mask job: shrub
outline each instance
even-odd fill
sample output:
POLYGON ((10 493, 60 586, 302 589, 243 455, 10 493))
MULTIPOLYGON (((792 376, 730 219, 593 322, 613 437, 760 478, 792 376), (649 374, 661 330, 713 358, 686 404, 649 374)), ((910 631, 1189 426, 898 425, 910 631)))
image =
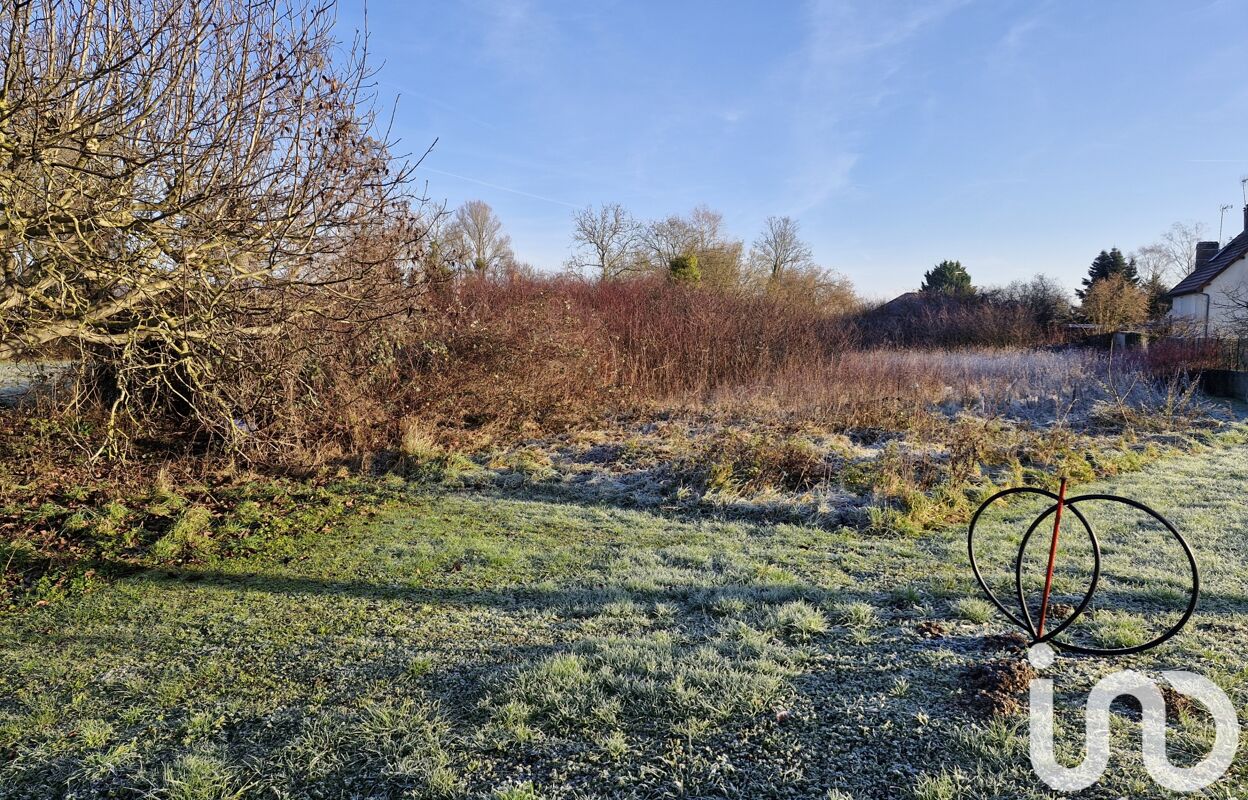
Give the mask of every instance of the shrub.
POLYGON ((701 271, 698 264, 698 258, 696 254, 677 256, 669 261, 669 275, 672 280, 682 283, 698 283, 701 279, 701 271))
MULTIPOLYGON (((568 277, 535 277, 514 273, 499 277, 470 276, 446 282, 423 294, 421 311, 403 322, 390 318, 367 330, 316 332, 334 339, 334 348, 290 355, 300 361, 291 381, 239 419, 240 444, 264 461, 284 460, 304 466, 364 460, 363 454, 378 454, 377 463, 419 473, 460 445, 485 448, 575 426, 614 413, 652 410, 657 405, 759 416, 779 412, 816 423, 823 431, 905 431, 924 436, 963 406, 985 417, 1011 412, 1021 403, 1060 403, 1097 394, 1075 390, 1105 372, 1103 354, 999 349, 936 353, 879 346, 915 342, 924 346, 1033 342, 1043 338, 1018 303, 950 298, 900 321, 872 313, 856 319, 780 292, 730 290, 665 279, 657 275, 592 283, 568 277)), ((821 480, 829 469, 844 470, 853 491, 863 489, 851 452, 820 459, 798 437, 776 443, 729 442, 732 452, 715 458, 711 485, 802 490, 821 480)), ((978 463, 998 456, 983 449, 1010 437, 966 423, 953 438, 953 485, 977 479, 978 463)), ((193 441, 173 428, 148 432, 157 437, 193 441)))
POLYGON ((341 358, 342 345, 409 309, 421 276, 400 271, 419 258, 428 221, 421 218, 422 199, 408 186, 414 167, 388 153, 386 137, 362 91, 372 74, 360 50, 336 48, 332 14, 312 12, 296 3, 198 4, 194 13, 152 13, 152 4, 125 0, 108 4, 108 14, 75 3, 9 4, 0 16, 6 42, 3 114, 4 151, 60 154, 55 158, 9 160, 0 189, 6 220, 0 235, 5 260, 23 267, 3 271, 4 313, 0 315, 0 360, 72 352, 79 362, 78 387, 101 407, 108 446, 121 450, 129 433, 145 436, 164 424, 226 444, 290 439, 289 420, 325 398, 315 371, 320 363, 341 358), (211 63, 214 80, 196 80, 195 66, 211 63), (55 126, 41 109, 57 106, 55 126), (76 86, 73 103, 64 103, 67 86, 76 86), (90 129, 90 136, 68 137, 67 131, 90 129))
POLYGON ((1082 313, 1090 322, 1108 330, 1115 330, 1140 324, 1148 318, 1148 299, 1147 294, 1122 274, 1115 274, 1092 282, 1084 295, 1081 307, 1082 313))
POLYGON ((708 442, 702 452, 697 455, 697 464, 708 464, 706 480, 709 488, 724 491, 756 491, 773 488, 794 491, 807 490, 829 476, 829 469, 822 454, 809 441, 795 437, 787 437, 777 442, 762 436, 745 437, 729 434, 708 442))
POLYGON ((879 307, 865 311, 856 322, 863 340, 908 347, 931 348, 983 346, 1033 346, 1050 343, 1056 339, 1055 329, 1040 322, 1032 311, 1021 302, 1006 300, 992 294, 980 295, 938 292, 914 292, 901 296, 879 307))

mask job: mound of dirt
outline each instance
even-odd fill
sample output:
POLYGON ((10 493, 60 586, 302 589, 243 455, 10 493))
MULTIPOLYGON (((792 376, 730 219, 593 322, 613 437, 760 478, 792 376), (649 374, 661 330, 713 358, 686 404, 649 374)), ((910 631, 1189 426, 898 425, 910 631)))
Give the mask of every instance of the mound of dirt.
MULTIPOLYGON (((1166 716, 1167 722, 1176 723, 1185 715, 1202 712, 1202 707, 1189 697, 1178 692, 1168 685, 1163 683, 1158 686, 1165 702, 1166 716)), ((1142 715, 1142 710, 1139 701, 1131 695, 1125 695, 1116 699, 1111 709, 1116 710, 1127 715, 1130 719, 1139 720, 1142 715)))
POLYGON ((1030 682, 1037 674, 1024 658, 1010 658, 990 661, 968 669, 964 676, 968 690, 967 694, 970 706, 975 713, 985 716, 1012 715, 1021 711, 1025 704, 1030 682))
POLYGON ((1166 704, 1167 719, 1172 722, 1176 722, 1184 715, 1196 712, 1200 708, 1189 696, 1179 693, 1170 686, 1163 684, 1160 689, 1166 704))

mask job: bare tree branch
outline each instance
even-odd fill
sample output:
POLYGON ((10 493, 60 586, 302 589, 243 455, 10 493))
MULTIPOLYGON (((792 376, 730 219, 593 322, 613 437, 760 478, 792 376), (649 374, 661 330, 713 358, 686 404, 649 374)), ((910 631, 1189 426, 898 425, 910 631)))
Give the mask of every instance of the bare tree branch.
POLYGON ((751 246, 750 263, 757 270, 766 275, 769 281, 778 281, 787 270, 801 270, 813 266, 813 258, 810 248, 800 239, 798 222, 789 217, 779 217, 771 216, 766 219, 763 231, 751 246))
POLYGON ((378 291, 412 284, 404 274, 423 258, 423 201, 407 190, 413 164, 397 163, 375 121, 364 37, 342 49, 333 34, 333 0, 31 0, 0 8, 0 117, 0 360, 28 356, 52 348, 76 347, 113 377, 114 413, 140 414, 173 401, 204 426, 232 436, 239 410, 281 375, 278 343, 298 332, 315 338, 307 319, 350 321, 364 309, 381 310, 378 291))
POLYGON ((591 206, 573 213, 573 232, 574 252, 568 263, 569 267, 577 271, 588 269, 593 271, 600 280, 610 280, 639 267, 639 256, 637 249, 641 233, 637 223, 619 203, 609 203, 595 209, 591 206))

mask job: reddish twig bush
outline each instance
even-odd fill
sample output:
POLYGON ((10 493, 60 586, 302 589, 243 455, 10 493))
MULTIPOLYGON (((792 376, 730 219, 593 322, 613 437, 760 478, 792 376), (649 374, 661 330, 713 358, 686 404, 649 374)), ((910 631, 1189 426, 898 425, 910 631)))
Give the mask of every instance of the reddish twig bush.
POLYGON ((972 403, 991 416, 1019 399, 1053 406, 1070 396, 1089 365, 1078 356, 1009 349, 938 352, 895 348, 874 338, 872 323, 852 315, 828 313, 781 295, 707 288, 652 277, 602 282, 514 274, 500 278, 473 276, 425 286, 395 278, 390 292, 414 309, 410 314, 384 313, 369 325, 320 323, 299 330, 295 347, 284 341, 266 360, 282 366, 271 375, 239 387, 238 427, 262 458, 308 463, 397 450, 400 438, 418 425, 434 444, 511 440, 592 422, 612 414, 679 408, 743 415, 778 414, 839 430, 904 430, 927 424, 934 405, 972 403))

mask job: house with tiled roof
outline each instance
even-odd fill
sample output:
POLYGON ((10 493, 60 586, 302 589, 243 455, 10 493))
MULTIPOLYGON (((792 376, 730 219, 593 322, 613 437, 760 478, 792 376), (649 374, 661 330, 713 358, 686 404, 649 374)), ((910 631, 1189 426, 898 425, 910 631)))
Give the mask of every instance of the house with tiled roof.
POLYGON ((1197 246, 1195 269, 1166 294, 1172 302, 1169 318, 1194 336, 1216 336, 1241 335, 1248 331, 1248 206, 1244 206, 1245 230, 1224 246, 1217 242, 1200 242, 1197 246))

